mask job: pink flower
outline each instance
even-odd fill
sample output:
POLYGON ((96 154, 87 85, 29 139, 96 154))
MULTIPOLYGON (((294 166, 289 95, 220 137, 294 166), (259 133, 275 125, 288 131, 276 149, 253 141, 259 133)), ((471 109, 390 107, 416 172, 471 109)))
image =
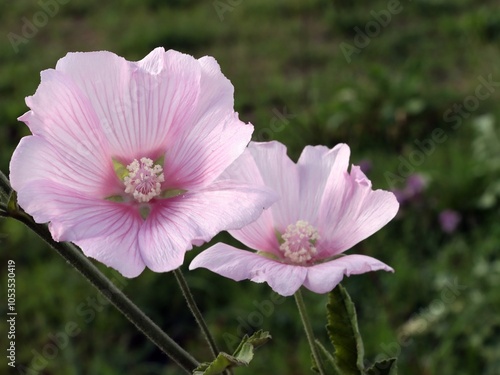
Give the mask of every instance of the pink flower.
POLYGON ((323 146, 306 146, 296 165, 287 157, 285 146, 277 142, 259 143, 251 142, 246 152, 227 170, 227 176, 240 181, 254 181, 273 188, 282 198, 254 222, 239 230, 229 231, 231 235, 258 253, 241 250, 219 242, 196 257, 190 265, 190 269, 203 267, 237 281, 249 279, 255 282, 267 282, 274 291, 284 296, 292 295, 302 285, 316 293, 330 292, 345 276, 379 270, 394 271, 390 267, 375 259, 364 255, 345 255, 342 253, 380 229, 396 215, 399 205, 394 195, 386 191, 371 189, 371 183, 357 166, 353 166, 348 174, 349 146, 341 144, 330 150, 323 146))
POLYGON ((273 201, 274 197, 268 190, 240 181, 216 181, 220 174, 244 151, 253 131, 253 125, 241 123, 233 108, 233 86, 223 75, 216 61, 210 57, 197 58, 158 47, 139 62, 130 62, 110 52, 70 53, 58 62, 56 68, 41 72, 41 83, 34 95, 25 99, 31 110, 19 118, 29 126, 33 135, 23 138, 14 153, 10 166, 12 187, 17 191, 20 205, 39 223, 50 222, 49 228, 55 241, 72 241, 81 247, 84 253, 116 269, 127 277, 136 277, 147 267, 157 272, 171 271, 182 264, 185 251, 210 239, 221 230, 240 228, 258 217, 273 201))

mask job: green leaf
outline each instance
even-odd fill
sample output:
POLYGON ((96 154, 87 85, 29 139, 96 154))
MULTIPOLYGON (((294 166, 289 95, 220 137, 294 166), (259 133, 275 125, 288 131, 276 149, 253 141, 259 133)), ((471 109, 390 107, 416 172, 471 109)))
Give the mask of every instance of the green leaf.
POLYGON ((367 370, 366 374, 369 375, 397 375, 397 365, 396 358, 390 358, 390 359, 377 362, 369 369, 367 370))
POLYGON ((219 353, 215 361, 202 363, 194 370, 193 375, 214 375, 219 374, 226 370, 227 368, 241 366, 247 366, 253 358, 254 350, 269 341, 271 337, 268 332, 260 330, 251 336, 245 335, 232 356, 223 352, 219 353))
POLYGON ((334 356, 335 366, 342 375, 362 375, 364 372, 364 366, 363 362, 364 354, 362 339, 359 332, 355 308, 346 290, 339 284, 334 290, 329 293, 327 308, 327 317, 328 323, 326 327, 331 341, 335 349, 334 356))

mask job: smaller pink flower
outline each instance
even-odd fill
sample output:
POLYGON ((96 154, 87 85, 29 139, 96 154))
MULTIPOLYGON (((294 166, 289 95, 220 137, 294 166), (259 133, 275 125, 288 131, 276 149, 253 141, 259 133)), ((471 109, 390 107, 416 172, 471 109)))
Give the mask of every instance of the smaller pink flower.
POLYGON ((281 199, 268 209, 254 222, 238 230, 228 231, 232 236, 257 252, 241 250, 222 243, 214 245, 196 257, 190 265, 190 269, 202 267, 237 281, 249 279, 255 282, 267 282, 274 291, 284 296, 292 295, 303 285, 315 293, 328 293, 346 276, 380 270, 393 272, 392 268, 372 257, 361 255, 347 255, 343 253, 387 224, 397 213, 399 205, 393 193, 381 190, 372 190, 370 182, 358 166, 352 166, 350 173, 347 171, 350 151, 348 145, 340 144, 332 149, 322 146, 307 146, 303 151, 296 165, 286 156, 286 147, 278 142, 259 143, 251 142, 244 154, 231 165, 223 177, 243 182, 252 182, 270 187, 280 195, 281 199))

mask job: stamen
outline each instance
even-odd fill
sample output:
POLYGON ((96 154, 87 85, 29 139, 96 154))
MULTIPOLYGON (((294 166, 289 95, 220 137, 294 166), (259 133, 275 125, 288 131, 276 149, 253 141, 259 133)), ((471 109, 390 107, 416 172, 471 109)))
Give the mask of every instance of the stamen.
POLYGON ((280 249, 288 260, 295 264, 305 264, 311 260, 316 255, 317 251, 316 247, 314 246, 316 242, 320 237, 317 230, 307 222, 299 219, 296 224, 289 224, 285 232, 281 237, 284 242, 280 245, 280 249))
POLYGON ((139 162, 136 158, 126 167, 129 172, 127 176, 124 177, 125 193, 132 194, 137 201, 143 203, 148 202, 153 198, 161 194, 161 183, 164 182, 164 176, 162 167, 158 164, 153 166, 153 162, 150 158, 142 157, 139 162))

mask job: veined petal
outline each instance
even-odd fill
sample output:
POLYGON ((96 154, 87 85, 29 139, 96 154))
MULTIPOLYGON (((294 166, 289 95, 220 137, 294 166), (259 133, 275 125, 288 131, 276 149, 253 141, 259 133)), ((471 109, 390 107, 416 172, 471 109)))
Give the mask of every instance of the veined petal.
MULTIPOLYGON (((254 221, 240 229, 230 230, 229 233, 235 238, 250 248, 279 255, 279 245, 274 228, 275 226, 272 213, 272 209, 267 209, 254 221)), ((259 169, 252 155, 249 151, 245 151, 219 178, 222 182, 226 179, 251 183, 257 186, 266 186, 263 180, 259 169)), ((276 199, 282 199, 277 194, 276 199)))
POLYGON ((137 235, 140 229, 140 220, 135 220, 128 216, 119 221, 115 222, 114 231, 100 237, 87 238, 74 241, 83 251, 86 256, 91 257, 118 271, 124 276, 130 278, 138 276, 146 267, 140 252, 137 239, 137 235))
MULTIPOLYGON (((81 193, 86 193, 97 198, 113 195, 117 186, 116 178, 111 166, 107 169, 88 170, 88 165, 82 166, 83 158, 77 163, 59 148, 40 136, 27 136, 22 139, 13 154, 10 164, 10 179, 14 190, 19 191, 25 186, 39 183, 36 181, 52 181, 60 185, 81 193)), ((34 189, 33 194, 26 198, 41 202, 47 200, 40 190, 34 189)), ((105 159, 102 165, 106 165, 105 159)), ((21 205, 25 210, 25 206, 21 205)))
POLYGON ((372 190, 371 183, 357 166, 353 166, 350 175, 344 174, 344 187, 339 191, 338 187, 340 184, 330 180, 327 184, 320 208, 320 218, 322 238, 317 242, 321 252, 317 257, 325 257, 338 254, 348 249, 377 231, 389 222, 397 213, 399 205, 393 193, 381 190, 372 190))
POLYGON ((189 111, 189 116, 184 122, 175 124, 176 142, 168 147, 164 158, 168 164, 165 176, 166 181, 170 181, 174 187, 181 186, 188 190, 202 188, 215 180, 237 157, 241 155, 250 140, 253 129, 252 125, 241 122, 234 111, 233 86, 221 72, 218 63, 211 57, 204 57, 198 60, 201 70, 200 85, 198 89, 200 93, 196 105, 191 107, 189 111))
MULTIPOLYGON (((344 176, 347 172, 350 151, 348 146, 344 144, 339 144, 332 149, 322 146, 306 146, 303 151, 297 163, 297 167, 299 172, 300 184, 299 203, 300 201, 300 216, 302 220, 306 220, 314 226, 317 226, 319 221, 319 212, 323 197, 325 193, 325 187, 328 182, 329 186, 328 194, 342 194, 342 190, 344 186, 344 176)), ((340 204, 335 199, 332 204, 340 204)))
POLYGON ((327 293, 334 289, 336 285, 340 283, 344 276, 356 275, 372 271, 384 270, 390 272, 395 272, 392 268, 374 258, 362 255, 347 255, 328 262, 308 267, 307 272, 307 276, 305 279, 304 286, 315 293, 327 293))
POLYGON ((295 293, 304 282, 307 272, 307 268, 305 267, 284 264, 248 251, 241 250, 222 243, 218 243, 195 257, 189 267, 190 271, 197 268, 206 268, 225 277, 238 281, 246 279, 259 283, 267 282, 272 289, 277 293, 284 296, 289 296, 295 293))
POLYGON ((277 199, 268 189, 227 181, 221 181, 212 184, 206 189, 157 202, 143 226, 139 236, 139 242, 143 258, 149 268, 157 272, 165 272, 175 269, 182 264, 185 251, 191 250, 193 242, 199 244, 210 240, 215 235, 224 230, 240 228, 254 220, 277 199))
POLYGON ((271 212, 273 217, 274 229, 283 233, 288 225, 295 222, 300 219, 299 214, 299 181, 298 172, 296 166, 286 154, 286 147, 282 144, 276 141, 259 143, 255 142, 251 142, 245 152, 250 154, 253 159, 254 166, 247 156, 240 158, 228 168, 224 175, 240 181, 245 181, 254 184, 261 182, 277 193, 280 198, 271 208, 271 212), (246 173, 245 167, 252 168, 250 173, 246 173), (256 177, 260 174, 260 178, 256 177))
POLYGON ((116 232, 127 220, 136 221, 139 225, 142 220, 138 212, 132 206, 95 198, 78 192, 49 180, 38 180, 24 186, 18 190, 18 201, 21 207, 31 214, 37 223, 44 223, 51 222, 50 227, 53 238, 57 241, 72 241, 92 237, 99 237, 116 232))
POLYGON ((56 69, 65 73, 85 92, 97 113, 102 128, 109 142, 113 155, 125 163, 144 156, 159 158, 167 148, 176 143, 175 136, 178 127, 186 125, 188 115, 197 102, 199 93, 200 70, 199 63, 191 56, 174 51, 165 51, 159 47, 139 62, 130 62, 110 52, 70 53, 58 61, 56 69))
POLYGON ((55 241, 71 241, 80 246, 85 255, 92 257, 109 266, 114 268, 127 277, 134 277, 140 274, 145 267, 138 247, 137 238, 142 223, 142 219, 136 210, 129 206, 88 197, 51 181, 35 181, 19 189, 18 194, 19 204, 31 213, 37 223, 43 223, 50 222, 49 229, 55 241))
POLYGON ((32 109, 18 119, 27 124, 34 135, 44 138, 63 157, 75 168, 87 174, 106 176, 109 171, 111 160, 106 140, 99 126, 97 116, 89 101, 75 84, 60 72, 51 69, 41 72, 41 82, 35 94, 26 98, 26 103, 32 109))

